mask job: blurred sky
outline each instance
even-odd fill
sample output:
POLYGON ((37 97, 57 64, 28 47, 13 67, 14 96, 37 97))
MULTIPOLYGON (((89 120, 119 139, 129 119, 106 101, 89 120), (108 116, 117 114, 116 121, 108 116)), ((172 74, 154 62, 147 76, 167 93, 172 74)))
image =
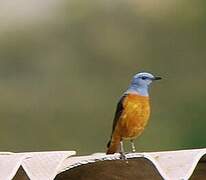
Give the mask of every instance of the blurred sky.
POLYGON ((0 123, 0 137, 1 151, 18 151, 63 150, 77 150, 79 154, 88 154, 99 151, 105 151, 107 142, 109 138, 115 109, 120 96, 127 87, 133 75, 141 70, 149 71, 161 76, 165 79, 153 85, 151 92, 152 113, 150 122, 143 135, 135 141, 138 151, 148 151, 171 150, 185 148, 196 148, 205 147, 205 109, 206 87, 205 83, 206 75, 205 67, 206 49, 205 33, 206 27, 205 22, 206 18, 205 1, 168 0, 112 1, 108 0, 102 1, 61 0, 33 1, 20 0, 13 2, 4 0, 0 0, 0 123))

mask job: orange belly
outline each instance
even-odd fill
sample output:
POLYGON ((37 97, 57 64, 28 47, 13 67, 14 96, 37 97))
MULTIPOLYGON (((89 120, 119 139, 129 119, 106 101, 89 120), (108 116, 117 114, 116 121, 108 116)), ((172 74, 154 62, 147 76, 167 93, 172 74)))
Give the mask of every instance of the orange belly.
POLYGON ((123 106, 124 110, 116 126, 114 134, 118 133, 123 139, 133 139, 140 135, 143 131, 145 127, 147 124, 149 118, 150 112, 149 97, 136 95, 137 94, 130 94, 124 99, 123 106))

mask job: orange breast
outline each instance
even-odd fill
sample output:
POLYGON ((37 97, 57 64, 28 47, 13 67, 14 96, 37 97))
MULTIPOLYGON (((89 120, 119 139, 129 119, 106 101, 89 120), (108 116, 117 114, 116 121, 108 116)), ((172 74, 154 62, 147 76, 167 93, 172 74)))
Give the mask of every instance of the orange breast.
POLYGON ((119 132, 121 133, 121 137, 127 139, 132 139, 140 135, 144 129, 147 124, 149 118, 150 112, 149 97, 142 96, 134 94, 128 94, 126 98, 124 99, 123 106, 124 110, 119 120, 118 124, 119 132))

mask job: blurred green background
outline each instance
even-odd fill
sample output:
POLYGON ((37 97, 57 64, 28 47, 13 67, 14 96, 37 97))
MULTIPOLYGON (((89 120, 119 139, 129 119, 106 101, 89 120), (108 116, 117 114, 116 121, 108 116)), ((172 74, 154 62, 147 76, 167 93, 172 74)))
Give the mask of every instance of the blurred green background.
POLYGON ((130 82, 132 76, 136 73, 143 70, 152 72, 165 78, 161 82, 153 84, 151 91, 152 101, 152 113, 149 125, 143 135, 135 141, 138 151, 155 151, 206 147, 205 137, 206 113, 205 107, 206 91, 206 7, 205 0, 188 1, 184 0, 164 0, 114 1, 110 0, 100 1, 90 0, 86 1, 76 0, 46 0, 42 2, 34 0, 5 1, 1 0, 0 6, 0 151, 16 151, 65 150, 75 150, 80 154, 87 154, 104 151, 111 132, 112 122, 117 101, 130 82))

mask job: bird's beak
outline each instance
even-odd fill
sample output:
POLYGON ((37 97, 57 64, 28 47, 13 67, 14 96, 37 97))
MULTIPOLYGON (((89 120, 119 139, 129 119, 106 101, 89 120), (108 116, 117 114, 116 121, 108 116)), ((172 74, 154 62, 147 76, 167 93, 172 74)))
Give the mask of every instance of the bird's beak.
POLYGON ((162 78, 158 76, 156 76, 156 78, 155 76, 153 80, 161 80, 162 78))

